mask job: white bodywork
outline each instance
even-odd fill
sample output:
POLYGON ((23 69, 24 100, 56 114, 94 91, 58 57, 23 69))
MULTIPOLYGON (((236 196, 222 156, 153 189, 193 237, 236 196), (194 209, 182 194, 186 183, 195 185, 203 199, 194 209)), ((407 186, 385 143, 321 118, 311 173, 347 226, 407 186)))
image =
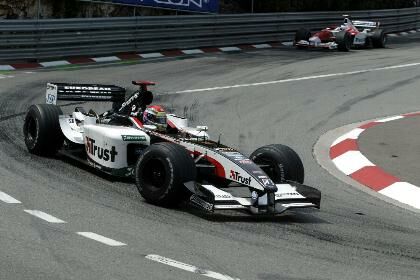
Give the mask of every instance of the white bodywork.
POLYGON ((140 144, 146 146, 150 146, 150 136, 144 132, 134 128, 108 125, 102 124, 96 125, 84 125, 84 143, 88 157, 93 161, 105 167, 119 169, 128 167, 127 156, 127 150, 128 144, 140 144))

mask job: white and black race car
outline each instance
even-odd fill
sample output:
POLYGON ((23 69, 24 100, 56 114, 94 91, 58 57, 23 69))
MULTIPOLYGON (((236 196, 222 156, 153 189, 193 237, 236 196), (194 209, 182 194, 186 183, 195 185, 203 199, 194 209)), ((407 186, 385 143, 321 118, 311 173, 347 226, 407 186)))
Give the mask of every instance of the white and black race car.
POLYGON ((38 155, 53 155, 57 153, 89 165, 108 174, 123 177, 133 177, 140 194, 150 203, 170 207, 185 201, 203 210, 211 212, 218 210, 245 210, 255 214, 279 214, 290 208, 320 208, 321 193, 316 189, 303 184, 304 170, 302 162, 298 155, 289 147, 277 144, 264 146, 253 152, 249 158, 232 148, 210 139, 205 126, 189 127, 187 119, 173 114, 167 114, 168 129, 163 132, 159 131, 152 125, 144 125, 141 119, 131 114, 118 114, 135 99, 144 108, 152 102, 154 96, 147 89, 151 82, 138 81, 132 83, 141 87, 129 99, 125 100, 126 89, 112 85, 48 83, 46 96, 47 104, 31 105, 26 115, 23 129, 26 145, 29 152, 38 155), (99 116, 92 110, 87 113, 82 107, 78 107, 69 115, 63 114, 60 108, 57 104, 57 100, 80 101, 112 101, 113 109, 99 116))

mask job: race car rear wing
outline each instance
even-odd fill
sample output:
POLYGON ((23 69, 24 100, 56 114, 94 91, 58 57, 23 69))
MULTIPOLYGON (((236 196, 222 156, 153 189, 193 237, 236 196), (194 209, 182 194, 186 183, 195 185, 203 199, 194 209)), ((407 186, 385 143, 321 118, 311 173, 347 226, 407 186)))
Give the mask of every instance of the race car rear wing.
POLYGON ((352 22, 355 27, 358 28, 371 29, 378 28, 380 26, 380 22, 364 21, 357 21, 357 20, 352 22))
POLYGON ((113 108, 118 108, 125 101, 125 97, 126 89, 124 88, 113 85, 83 84, 54 83, 53 83, 48 83, 46 91, 46 104, 57 104, 57 100, 76 101, 100 101, 113 102, 113 108))

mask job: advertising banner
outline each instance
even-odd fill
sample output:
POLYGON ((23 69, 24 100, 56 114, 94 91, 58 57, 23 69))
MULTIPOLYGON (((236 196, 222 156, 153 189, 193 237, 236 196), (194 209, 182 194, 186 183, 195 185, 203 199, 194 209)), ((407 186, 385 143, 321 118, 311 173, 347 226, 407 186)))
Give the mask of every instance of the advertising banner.
POLYGON ((210 13, 218 13, 219 9, 219 0, 112 0, 112 2, 117 3, 133 5, 147 6, 159 8, 166 8, 176 10, 188 11, 210 13))

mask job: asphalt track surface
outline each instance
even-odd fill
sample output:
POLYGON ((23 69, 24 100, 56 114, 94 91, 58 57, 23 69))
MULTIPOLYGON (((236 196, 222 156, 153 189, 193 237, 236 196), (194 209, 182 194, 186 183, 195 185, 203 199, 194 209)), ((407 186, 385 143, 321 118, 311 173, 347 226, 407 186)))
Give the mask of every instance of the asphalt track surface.
MULTIPOLYGON (((182 60, 160 60, 153 63, 86 68, 67 71, 41 71, 29 74, 19 71, 11 77, 0 80, 0 190, 22 202, 18 204, 0 203, 0 279, 207 279, 202 269, 193 273, 146 259, 146 255, 155 254, 240 279, 287 280, 316 279, 418 279, 420 274, 420 226, 419 215, 386 202, 338 180, 317 164, 312 149, 318 138, 329 130, 354 122, 419 110, 420 67, 416 65, 367 72, 362 70, 420 62, 419 35, 409 37, 392 39, 387 49, 354 51, 347 53, 316 51, 297 51, 291 48, 284 48, 226 55, 210 55, 182 60), (44 103, 45 84, 51 81, 113 83, 127 86, 133 79, 147 79, 159 82, 155 89, 161 96, 155 101, 191 118, 193 124, 207 124, 214 139, 222 132, 222 141, 248 153, 265 144, 280 143, 291 145, 301 156, 306 169, 306 184, 319 187, 323 194, 321 211, 293 211, 274 218, 263 218, 231 213, 209 217, 184 207, 176 210, 155 207, 144 202, 131 182, 114 181, 57 158, 42 158, 29 155, 24 146, 22 132, 23 114, 32 103, 44 103), (81 236, 74 232, 93 232, 127 244, 123 246, 109 246, 81 236), (42 210, 68 223, 48 223, 22 210, 42 210), (286 80, 289 81, 190 92, 184 90, 286 80), (356 71, 352 74, 319 76, 334 73, 346 73, 356 71), (307 76, 317 76, 311 79, 295 80, 307 76)), ((93 106, 100 109, 98 104, 83 104, 87 108, 93 106)))

